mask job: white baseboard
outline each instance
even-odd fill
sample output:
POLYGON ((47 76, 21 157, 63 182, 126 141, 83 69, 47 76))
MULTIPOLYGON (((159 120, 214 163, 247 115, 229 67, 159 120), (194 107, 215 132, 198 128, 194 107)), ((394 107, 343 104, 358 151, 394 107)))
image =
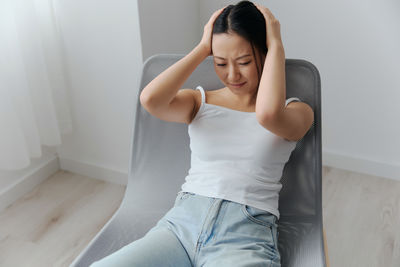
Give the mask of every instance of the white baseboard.
POLYGON ((4 183, 0 189, 0 212, 6 208, 14 203, 15 201, 29 192, 38 185, 58 171, 60 169, 58 159, 56 154, 47 152, 44 150, 42 150, 42 157, 38 159, 31 159, 31 163, 28 167, 21 170, 13 171, 0 171, 0 179, 2 179, 4 183))
POLYGON ((58 158, 57 154, 49 149, 43 148, 42 151, 42 157, 37 159, 31 159, 31 164, 25 169, 13 171, 0 171, 0 178, 2 182, 0 188, 0 212, 12 204, 17 200, 29 192, 48 178, 60 170, 66 170, 74 173, 92 178, 106 181, 112 183, 123 185, 127 186, 127 173, 124 173, 98 166, 64 158, 58 158))
POLYGON ((121 185, 127 185, 128 179, 128 174, 126 173, 96 165, 75 160, 61 157, 59 159, 60 164, 60 168, 74 173, 92 178, 99 179, 108 182, 121 185))
POLYGON ((381 162, 374 160, 342 154, 335 151, 331 151, 323 150, 322 157, 322 161, 323 165, 346 170, 359 173, 380 177, 391 179, 398 181, 400 181, 400 165, 392 163, 381 162))

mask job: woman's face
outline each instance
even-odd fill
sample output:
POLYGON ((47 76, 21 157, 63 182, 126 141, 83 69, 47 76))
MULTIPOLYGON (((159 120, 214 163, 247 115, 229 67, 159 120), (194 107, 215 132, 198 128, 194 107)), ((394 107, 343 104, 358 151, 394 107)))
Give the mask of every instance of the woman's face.
MULTIPOLYGON (((215 70, 217 75, 224 84, 226 86, 234 93, 239 94, 251 93, 258 89, 258 79, 259 79, 256 65, 256 61, 253 55, 253 50, 250 43, 246 39, 235 33, 221 33, 217 34, 214 34, 212 40, 212 50, 215 70)), ((259 66, 260 71, 262 71, 260 60, 261 62, 260 56, 257 56, 257 63, 259 66)), ((255 53, 257 53, 255 48, 255 53)))

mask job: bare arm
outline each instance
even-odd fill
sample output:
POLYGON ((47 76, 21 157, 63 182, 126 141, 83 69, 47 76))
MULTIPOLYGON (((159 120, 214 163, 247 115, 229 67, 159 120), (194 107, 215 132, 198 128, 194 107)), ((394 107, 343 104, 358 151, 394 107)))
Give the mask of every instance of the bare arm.
POLYGON ((312 107, 303 102, 291 103, 286 106, 286 89, 285 66, 285 55, 280 33, 280 23, 273 15, 268 8, 258 5, 257 6, 263 14, 265 18, 268 35, 267 40, 268 53, 266 58, 257 96, 256 108, 257 118, 260 124, 271 132, 288 140, 295 141, 299 141, 308 131, 312 125, 314 118, 314 113, 312 107))
POLYGON ((158 113, 157 111, 167 110, 173 100, 176 96, 180 88, 191 74, 204 59, 211 54, 211 47, 212 31, 215 20, 224 8, 222 8, 214 12, 204 28, 203 36, 199 44, 187 55, 164 71, 149 83, 142 91, 140 95, 140 102, 149 109, 152 109, 154 113, 158 113))
POLYGON ((285 108, 286 92, 285 67, 285 54, 280 32, 280 24, 268 8, 260 5, 256 5, 257 7, 264 16, 266 22, 267 38, 267 46, 268 50, 261 78, 257 95, 256 110, 257 116, 260 120, 264 120, 269 117, 276 117, 277 115, 282 113, 285 108))
POLYGON ((180 60, 165 70, 149 83, 142 91, 140 95, 140 102, 152 108, 162 108, 169 105, 176 95, 178 91, 186 80, 197 67, 210 53, 202 46, 198 44, 190 53, 180 60))
POLYGON ((269 47, 262 74, 257 95, 256 109, 258 107, 257 114, 259 118, 263 118, 272 116, 273 117, 281 113, 285 109, 286 91, 285 68, 285 55, 283 46, 278 44, 274 44, 269 47))

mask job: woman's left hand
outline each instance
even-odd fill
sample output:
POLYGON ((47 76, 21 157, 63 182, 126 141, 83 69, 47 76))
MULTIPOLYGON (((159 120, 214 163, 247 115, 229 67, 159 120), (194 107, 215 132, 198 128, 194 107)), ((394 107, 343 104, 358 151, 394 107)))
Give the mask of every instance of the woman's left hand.
POLYGON ((266 36, 267 48, 269 48, 273 45, 277 44, 282 46, 282 42, 280 30, 280 25, 279 21, 275 18, 271 11, 267 8, 258 4, 254 4, 264 16, 266 23, 266 36))

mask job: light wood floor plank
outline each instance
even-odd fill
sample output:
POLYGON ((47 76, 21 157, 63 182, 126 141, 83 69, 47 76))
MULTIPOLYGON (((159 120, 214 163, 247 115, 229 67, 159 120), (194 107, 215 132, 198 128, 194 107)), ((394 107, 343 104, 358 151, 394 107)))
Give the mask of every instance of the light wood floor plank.
POLYGON ((77 175, 64 171, 60 171, 13 204, 0 214, 0 266, 68 266, 79 254, 96 234, 111 217, 118 208, 125 192, 125 186, 116 185, 98 180, 77 175))
POLYGON ((331 266, 355 267, 359 266, 368 267, 400 267, 399 255, 400 211, 400 185, 398 181, 362 174, 349 172, 344 170, 324 167, 323 182, 323 211, 324 227, 326 231, 330 262, 331 266))

